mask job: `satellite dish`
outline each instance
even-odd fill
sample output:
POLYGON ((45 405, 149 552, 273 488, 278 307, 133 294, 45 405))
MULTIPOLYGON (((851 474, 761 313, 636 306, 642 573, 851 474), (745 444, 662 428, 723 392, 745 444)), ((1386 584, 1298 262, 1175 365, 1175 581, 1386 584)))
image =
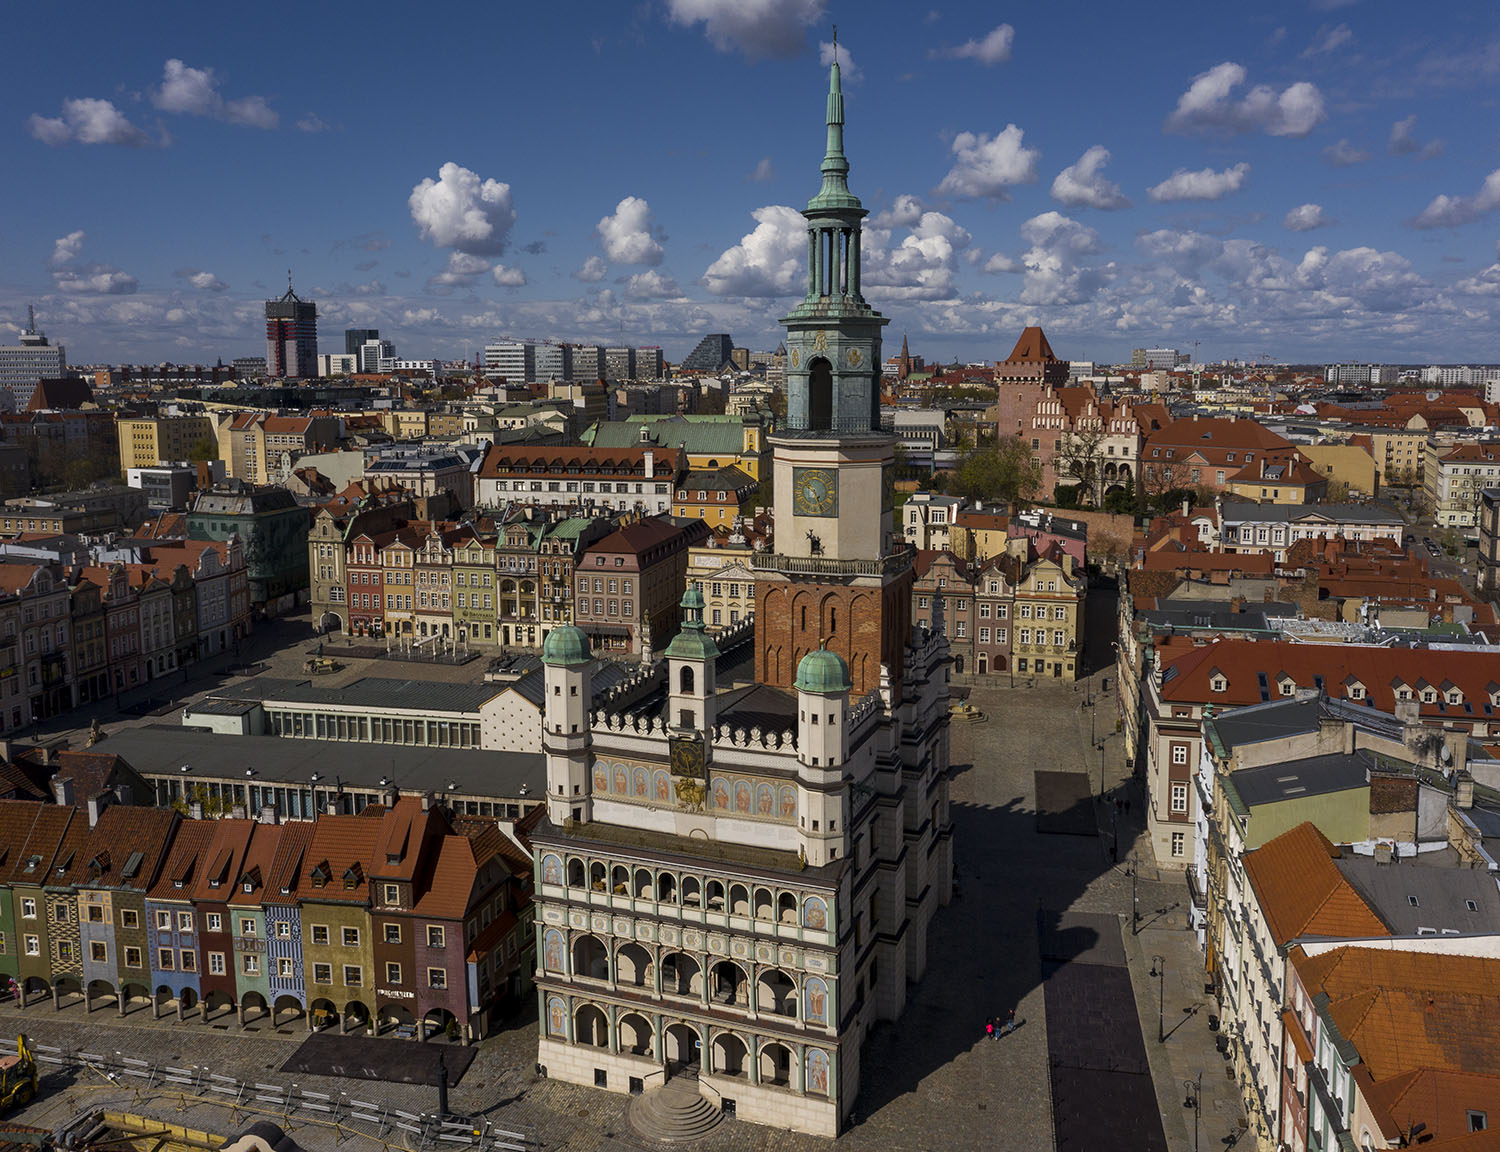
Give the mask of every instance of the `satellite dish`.
POLYGON ((1440 397, 1440 392, 1436 391, 1428 391, 1425 395, 1426 400, 1430 402, 1437 401, 1440 397))

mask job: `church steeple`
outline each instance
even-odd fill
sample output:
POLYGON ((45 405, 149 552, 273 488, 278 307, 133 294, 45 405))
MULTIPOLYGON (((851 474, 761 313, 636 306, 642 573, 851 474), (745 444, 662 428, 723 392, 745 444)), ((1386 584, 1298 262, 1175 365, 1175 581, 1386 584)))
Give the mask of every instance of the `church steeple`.
POLYGON ((835 40, 833 62, 830 67, 826 117, 827 145, 821 168, 823 184, 820 192, 809 202, 808 209, 812 211, 830 208, 861 209, 861 202, 850 191, 847 184, 849 165, 843 149, 844 106, 841 85, 841 74, 837 59, 837 45, 835 40))

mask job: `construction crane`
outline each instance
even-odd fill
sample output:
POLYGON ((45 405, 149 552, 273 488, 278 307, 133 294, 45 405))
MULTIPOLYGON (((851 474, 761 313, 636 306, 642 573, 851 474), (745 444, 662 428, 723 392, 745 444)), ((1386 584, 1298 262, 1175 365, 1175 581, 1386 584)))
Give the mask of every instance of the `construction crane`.
POLYGON ((23 1107, 36 1097, 39 1085, 37 1064, 25 1034, 17 1036, 15 1056, 0 1057, 0 1110, 23 1107))

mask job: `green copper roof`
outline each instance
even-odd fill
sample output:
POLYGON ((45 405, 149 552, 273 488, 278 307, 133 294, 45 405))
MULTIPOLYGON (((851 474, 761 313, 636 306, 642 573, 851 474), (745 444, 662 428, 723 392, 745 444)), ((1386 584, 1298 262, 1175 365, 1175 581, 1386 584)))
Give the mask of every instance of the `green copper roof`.
POLYGON ((834 694, 847 693, 852 690, 852 683, 847 663, 836 653, 821 648, 808 653, 799 663, 794 686, 797 690, 822 694, 834 694))
POLYGON ((547 635, 543 647, 543 660, 546 665, 568 667, 590 662, 592 658, 588 638, 583 631, 573 625, 566 625, 551 630, 547 635))
POLYGON ((830 85, 827 100, 827 145, 821 168, 823 182, 819 193, 808 202, 808 212, 863 210, 860 200, 850 192, 847 183, 849 165, 843 150, 843 134, 844 114, 840 72, 835 47, 835 59, 830 68, 830 85))
POLYGON ((695 585, 690 585, 679 603, 684 614, 681 629, 668 646, 665 655, 670 659, 684 659, 702 661, 718 658, 719 652, 716 643, 706 632, 703 621, 705 602, 701 590, 695 585))

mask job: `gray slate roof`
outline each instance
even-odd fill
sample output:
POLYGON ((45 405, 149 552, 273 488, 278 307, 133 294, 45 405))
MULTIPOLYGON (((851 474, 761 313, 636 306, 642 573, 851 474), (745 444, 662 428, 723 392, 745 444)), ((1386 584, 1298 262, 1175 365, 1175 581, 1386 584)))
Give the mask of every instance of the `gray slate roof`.
POLYGON ((435 713, 474 713, 484 703, 503 693, 507 684, 458 684, 432 681, 374 677, 362 677, 339 689, 311 681, 272 680, 258 683, 254 680, 214 694, 217 698, 249 699, 288 704, 338 705, 369 708, 375 710, 390 708, 418 709, 435 713))
POLYGON ((1367 787, 1369 770, 1375 763, 1366 753, 1356 753, 1351 755, 1329 754, 1237 771, 1232 774, 1234 787, 1245 804, 1250 807, 1282 801, 1367 787))
POLYGON ((1500 931, 1500 889, 1486 872, 1456 866, 1457 856, 1447 849, 1390 864, 1379 864, 1371 857, 1347 856, 1335 862, 1341 873, 1397 935, 1416 935, 1421 929, 1440 934, 1447 930, 1468 933, 1491 933, 1500 931), (1475 910, 1467 907, 1472 900, 1475 910))

